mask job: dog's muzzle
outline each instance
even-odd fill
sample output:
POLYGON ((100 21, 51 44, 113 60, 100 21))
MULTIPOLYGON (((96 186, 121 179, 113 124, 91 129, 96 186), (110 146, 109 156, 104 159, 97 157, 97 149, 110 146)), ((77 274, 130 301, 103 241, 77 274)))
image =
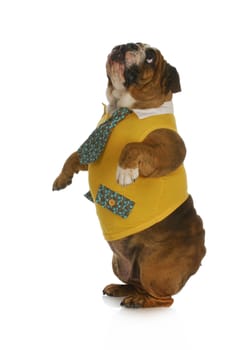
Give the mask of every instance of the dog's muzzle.
POLYGON ((115 62, 122 63, 126 62, 125 61, 125 57, 127 52, 136 51, 138 51, 138 45, 137 45, 133 43, 129 43, 127 44, 121 45, 114 47, 110 55, 110 59, 115 62))

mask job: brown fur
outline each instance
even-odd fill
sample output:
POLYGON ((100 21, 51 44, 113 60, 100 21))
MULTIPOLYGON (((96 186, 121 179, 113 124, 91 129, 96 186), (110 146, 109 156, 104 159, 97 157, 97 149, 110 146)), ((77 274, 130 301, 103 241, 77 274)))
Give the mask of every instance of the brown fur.
MULTIPOLYGON (((112 296, 125 296, 121 304, 127 307, 139 307, 170 306, 173 302, 172 295, 176 294, 184 285, 190 276, 197 271, 206 251, 204 245, 204 231, 202 221, 195 211, 192 198, 190 197, 176 210, 164 220, 143 231, 120 240, 108 242, 113 252, 113 269, 118 278, 126 285, 109 285, 103 289, 104 294, 112 296)), ((136 53, 139 69, 138 77, 135 82, 124 88, 125 55, 113 63, 112 54, 108 57, 107 66, 107 71, 109 78, 107 93, 110 104, 110 109, 127 106, 121 103, 123 96, 127 93, 133 98, 132 105, 127 107, 138 108, 150 108, 157 107, 172 98, 172 93, 180 91, 180 85, 179 76, 175 68, 168 64, 164 59, 159 50, 155 50, 156 57, 152 64, 147 64, 139 58, 145 55, 146 45, 138 44, 138 52, 127 51, 129 62, 136 53)), ((142 142, 126 144, 120 156, 119 164, 120 168, 139 168, 139 176, 146 177, 158 177, 166 175, 179 167, 185 158, 186 150, 183 140, 176 132, 166 129, 160 129, 150 133, 142 142)), ((78 153, 74 152, 66 161, 60 174, 54 182, 52 190, 59 190, 71 184, 73 175, 81 170, 87 170, 88 166, 80 164, 78 153)))
POLYGON ((154 131, 147 136, 143 142, 127 144, 120 155, 119 165, 123 168, 139 168, 140 175, 146 177, 157 177, 165 175, 178 168, 183 162, 186 152, 184 143, 180 136, 174 131, 167 129, 161 129, 154 131))

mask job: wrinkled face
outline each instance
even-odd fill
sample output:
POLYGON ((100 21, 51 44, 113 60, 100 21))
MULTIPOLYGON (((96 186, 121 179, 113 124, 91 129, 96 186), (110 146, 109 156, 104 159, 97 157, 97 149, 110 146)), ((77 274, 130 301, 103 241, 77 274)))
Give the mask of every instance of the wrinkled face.
POLYGON ((179 76, 175 68, 169 65, 164 59, 159 50, 153 48, 146 44, 138 43, 130 43, 114 47, 107 59, 106 67, 108 78, 107 96, 112 110, 119 107, 140 108, 147 108, 158 107, 164 102, 172 98, 172 93, 180 90, 179 76))

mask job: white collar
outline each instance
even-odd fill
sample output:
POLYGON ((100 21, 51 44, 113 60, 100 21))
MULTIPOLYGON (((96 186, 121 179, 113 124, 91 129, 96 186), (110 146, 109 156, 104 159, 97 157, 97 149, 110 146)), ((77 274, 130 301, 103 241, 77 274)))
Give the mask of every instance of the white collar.
POLYGON ((166 101, 168 102, 164 102, 161 106, 156 108, 142 109, 132 109, 134 113, 138 116, 139 119, 144 119, 149 117, 152 116, 166 114, 172 114, 174 113, 172 101, 166 101))

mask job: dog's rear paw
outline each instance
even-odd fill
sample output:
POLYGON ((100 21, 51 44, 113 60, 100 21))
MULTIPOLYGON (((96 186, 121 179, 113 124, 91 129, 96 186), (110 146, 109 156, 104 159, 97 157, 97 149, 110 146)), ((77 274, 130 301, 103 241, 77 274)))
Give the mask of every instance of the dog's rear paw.
POLYGON ((174 300, 170 297, 164 298, 155 298, 149 295, 139 294, 135 294, 137 295, 133 295, 125 297, 121 303, 121 305, 126 307, 129 308, 138 308, 157 307, 167 307, 171 306, 174 300))
POLYGON ((135 295, 137 296, 128 296, 123 299, 120 305, 129 308, 139 308, 144 307, 144 298, 139 296, 140 295, 135 295))
POLYGON ((118 166, 116 175, 116 179, 119 184, 123 186, 128 185, 129 185, 135 181, 139 176, 139 169, 137 168, 127 168, 125 169, 119 166, 118 166))
POLYGON ((130 285, 123 285, 113 284, 109 284, 104 288, 103 293, 105 295, 116 297, 120 297, 136 293, 136 291, 134 287, 130 285))

